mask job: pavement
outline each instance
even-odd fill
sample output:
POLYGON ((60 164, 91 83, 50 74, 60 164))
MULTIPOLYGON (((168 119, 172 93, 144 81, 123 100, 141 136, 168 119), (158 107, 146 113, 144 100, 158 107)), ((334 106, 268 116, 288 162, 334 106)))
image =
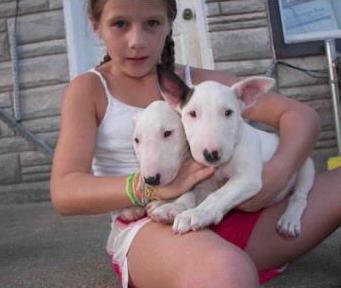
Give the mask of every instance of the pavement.
MULTIPOLYGON (((56 214, 49 203, 36 203, 32 204, 10 205, 0 206, 0 288, 19 288, 23 287, 42 288, 57 288, 62 287, 79 288, 106 288, 117 287, 115 278, 111 270, 109 257, 105 254, 105 243, 109 228, 109 215, 63 217, 56 214)), ((283 275, 267 284, 263 288, 341 288, 341 228, 310 253, 291 264, 283 275)))

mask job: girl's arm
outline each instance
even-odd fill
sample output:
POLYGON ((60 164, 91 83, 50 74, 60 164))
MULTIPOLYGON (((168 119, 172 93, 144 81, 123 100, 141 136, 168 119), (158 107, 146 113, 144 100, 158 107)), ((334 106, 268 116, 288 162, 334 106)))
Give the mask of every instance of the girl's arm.
POLYGON ((129 200, 123 193, 119 193, 124 182, 124 178, 99 177, 95 177, 90 174, 91 164, 95 146, 96 132, 98 121, 95 95, 105 97, 103 90, 99 82, 95 80, 96 75, 84 74, 71 82, 63 98, 61 114, 61 127, 58 142, 55 150, 53 164, 51 179, 51 196, 54 207, 62 214, 87 214, 105 212, 117 208, 129 205, 129 200))
MULTIPOLYGON (((256 211, 269 204, 276 194, 286 185, 290 178, 302 164, 312 151, 319 134, 320 126, 320 122, 318 114, 310 107, 300 102, 283 96, 275 92, 271 92, 259 97, 254 105, 245 111, 243 116, 248 119, 267 124, 279 130, 280 144, 271 160, 265 164, 263 172, 263 188, 256 196, 239 207, 246 211, 256 211)), ((229 86, 239 80, 237 78, 218 71, 213 71, 193 69, 193 79, 195 83, 205 80, 214 80, 229 86)))
MULTIPOLYGON (((73 80, 64 95, 61 114, 61 127, 58 141, 54 156, 50 187, 52 203, 58 212, 65 215, 103 213, 132 205, 125 191, 125 185, 126 177, 101 177, 93 176, 90 172, 95 146, 97 126, 100 121, 98 105, 100 99, 105 99, 104 91, 96 76, 88 73, 73 80)), ((184 166, 177 178, 168 186, 160 189, 158 196, 163 199, 173 198, 187 191, 196 183, 212 173, 212 169, 204 168, 196 163, 192 162, 184 166)))
POLYGON ((320 127, 320 120, 318 114, 307 105, 272 92, 262 96, 257 100, 256 105, 245 111, 244 116, 249 119, 259 122, 265 123, 279 130, 280 144, 271 160, 265 164, 263 174, 263 186, 262 191, 253 198, 241 205, 240 209, 247 211, 256 211, 269 204, 276 194, 278 192, 285 187, 291 177, 309 156, 319 135, 320 127))

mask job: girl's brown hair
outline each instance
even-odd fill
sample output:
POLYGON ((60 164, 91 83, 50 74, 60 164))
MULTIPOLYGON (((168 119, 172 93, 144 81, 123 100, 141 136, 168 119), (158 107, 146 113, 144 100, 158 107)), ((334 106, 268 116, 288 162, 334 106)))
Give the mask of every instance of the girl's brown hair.
MULTIPOLYGON (((174 47, 175 45, 174 41, 172 37, 172 30, 171 30, 165 41, 165 44, 161 56, 161 63, 160 65, 167 69, 174 70, 175 58, 175 51, 174 47)), ((99 21, 102 13, 103 8, 105 4, 108 0, 88 0, 88 14, 90 19, 95 23, 99 21)), ((176 0, 161 0, 165 2, 167 9, 167 13, 170 23, 173 23, 177 15, 177 11, 176 0)), ((101 65, 111 60, 109 54, 105 54, 103 61, 99 64, 101 65)))

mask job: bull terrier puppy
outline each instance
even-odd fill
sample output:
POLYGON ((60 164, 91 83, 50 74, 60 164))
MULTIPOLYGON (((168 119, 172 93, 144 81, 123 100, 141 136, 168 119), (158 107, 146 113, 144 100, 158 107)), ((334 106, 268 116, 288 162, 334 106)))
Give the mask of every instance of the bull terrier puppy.
MULTIPOLYGON (((134 150, 140 166, 140 174, 143 181, 150 185, 157 185, 164 186, 170 183, 177 175, 186 158, 190 156, 185 134, 180 118, 177 112, 173 109, 164 101, 155 101, 145 109, 137 114, 134 120, 135 124, 133 135, 133 142, 134 150)), ((144 207, 131 207, 120 210, 120 219, 129 222, 142 218, 146 211, 144 207)), ((155 213, 150 215, 155 220, 162 222, 170 222, 170 216, 164 214, 171 211, 164 212, 156 209, 155 213)), ((165 201, 155 201, 147 207, 149 211, 153 210, 157 207, 165 203, 165 201)), ((173 214, 176 214, 175 205, 172 210, 173 214)), ((186 205, 181 211, 187 208, 186 205)))
MULTIPOLYGON (((164 101, 155 101, 145 109, 137 114, 134 120, 135 124, 133 135, 133 147, 140 166, 140 175, 142 180, 149 185, 160 186, 164 186, 173 181, 186 159, 191 158, 191 156, 180 116, 175 110, 164 101)), ((214 179, 211 181, 206 181, 196 186, 194 190, 188 192, 175 199, 168 201, 154 201, 150 203, 145 207, 131 207, 120 210, 120 219, 127 222, 133 221, 139 219, 144 216, 147 211, 149 217, 156 221, 169 224, 173 222, 174 218, 183 211, 193 208, 206 198, 208 194, 217 189, 219 183, 214 179)), ((181 232, 175 227, 173 228, 177 232, 181 232)))
MULTIPOLYGON (((210 194, 197 206, 177 214, 174 219, 173 230, 179 233, 200 229, 211 224, 218 224, 225 214, 238 205, 257 194, 262 187, 262 165, 270 159, 277 149, 279 142, 278 136, 255 128, 246 123, 242 117, 243 110, 253 104, 258 96, 269 91, 274 86, 274 79, 265 77, 249 77, 229 87, 215 81, 206 81, 189 88, 176 74, 170 71, 159 69, 159 75, 160 86, 164 98, 174 109, 180 113, 186 136, 193 158, 204 165, 210 165, 216 167, 216 173, 207 182, 209 190, 216 185, 216 190, 206 192, 210 194)), ((294 237, 298 236, 301 230, 301 218, 306 206, 308 194, 313 184, 315 171, 312 159, 308 158, 282 191, 276 196, 271 205, 280 201, 290 194, 288 205, 284 213, 279 219, 277 227, 280 232, 288 236, 294 237)), ((196 185, 195 190, 200 189, 207 183, 196 185)))

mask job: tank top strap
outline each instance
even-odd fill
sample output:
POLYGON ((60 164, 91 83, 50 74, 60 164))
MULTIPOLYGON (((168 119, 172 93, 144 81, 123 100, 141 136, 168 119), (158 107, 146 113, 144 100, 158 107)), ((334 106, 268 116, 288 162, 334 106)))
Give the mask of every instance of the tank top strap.
POLYGON ((100 72, 93 68, 94 69, 90 69, 89 72, 96 74, 99 78, 104 88, 108 103, 110 103, 112 98, 111 96, 111 92, 110 92, 106 81, 102 74, 100 72))
POLYGON ((185 77, 185 82, 187 86, 192 87, 193 85, 191 75, 191 67, 187 64, 184 69, 185 69, 184 75, 185 77))

